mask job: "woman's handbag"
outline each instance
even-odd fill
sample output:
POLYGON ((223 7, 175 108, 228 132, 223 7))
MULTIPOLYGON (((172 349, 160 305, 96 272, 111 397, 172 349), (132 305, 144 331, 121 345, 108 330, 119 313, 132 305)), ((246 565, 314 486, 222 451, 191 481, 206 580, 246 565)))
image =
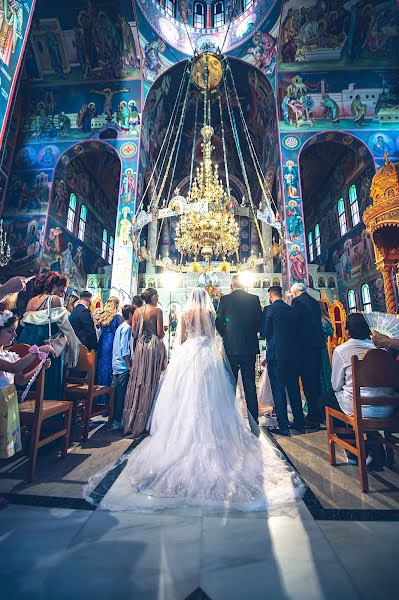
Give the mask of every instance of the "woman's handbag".
POLYGON ((52 346, 54 351, 55 356, 58 357, 63 353, 68 343, 66 336, 60 331, 53 336, 51 329, 51 308, 52 300, 53 296, 50 296, 48 300, 48 318, 49 338, 43 342, 52 346))

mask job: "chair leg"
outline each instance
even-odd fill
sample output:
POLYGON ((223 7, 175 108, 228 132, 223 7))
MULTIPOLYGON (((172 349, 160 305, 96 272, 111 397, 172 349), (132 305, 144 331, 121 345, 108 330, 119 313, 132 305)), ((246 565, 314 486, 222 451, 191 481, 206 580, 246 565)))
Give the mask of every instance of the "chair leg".
POLYGON ((355 429, 356 444, 358 451, 358 465, 361 488, 363 492, 368 492, 369 490, 366 462, 365 463, 366 458, 364 434, 357 429, 355 429))
MULTIPOLYGON (((386 458, 386 463, 388 468, 391 469, 394 467, 395 463, 395 454, 392 448, 387 446, 385 446, 386 454, 387 460, 386 458)), ((389 440, 390 436, 389 432, 384 432, 384 436, 385 440, 389 440)))
POLYGON ((93 403, 93 397, 88 397, 90 398, 85 398, 84 403, 85 408, 84 417, 83 431, 82 440, 84 442, 86 442, 88 438, 89 429, 93 403))
POLYGON ((330 414, 326 414, 326 424, 328 440, 329 457, 329 461, 331 465, 335 466, 336 464, 336 452, 335 443, 331 438, 331 437, 333 433, 333 418, 330 414))
POLYGON ((29 483, 32 482, 35 470, 37 457, 39 439, 40 439, 41 422, 37 422, 35 422, 32 430, 30 448, 29 455, 29 459, 27 473, 27 480, 29 483))
POLYGON ((61 452, 61 456, 64 457, 67 455, 67 451, 69 446, 70 434, 71 431, 72 415, 73 410, 72 407, 67 411, 66 412, 64 417, 66 428, 66 432, 64 437, 63 440, 61 452))
POLYGON ((115 390, 114 387, 112 391, 109 395, 109 400, 108 419, 108 427, 110 428, 112 425, 114 412, 115 406, 115 390))

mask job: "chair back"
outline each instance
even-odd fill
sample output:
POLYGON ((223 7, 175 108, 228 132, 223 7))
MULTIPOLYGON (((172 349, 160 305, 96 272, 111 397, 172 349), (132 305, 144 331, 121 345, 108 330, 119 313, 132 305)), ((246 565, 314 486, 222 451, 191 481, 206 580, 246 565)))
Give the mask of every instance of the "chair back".
POLYGON ((394 405, 399 406, 399 361, 396 361, 387 351, 379 349, 372 349, 367 352, 361 361, 357 356, 352 356, 352 373, 354 396, 354 404, 355 412, 361 418, 361 405, 378 406, 390 406, 394 405), (383 397, 373 397, 361 398, 361 388, 365 387, 372 388, 378 388, 385 387, 394 388, 398 393, 393 396, 383 397))
POLYGON ((96 354, 94 350, 89 351, 86 346, 82 345, 80 347, 79 359, 77 364, 75 367, 66 369, 68 373, 67 377, 68 381, 77 383, 81 382, 87 383, 89 387, 89 390, 93 388, 95 376, 96 354), (83 372, 87 373, 87 377, 78 377, 73 375, 74 372, 83 372))
MULTIPOLYGON (((18 343, 20 344, 15 344, 9 349, 11 352, 15 352, 21 359, 29 353, 30 345, 26 344, 18 343)), ((25 374, 36 368, 39 365, 40 361, 39 357, 36 354, 34 361, 22 371, 25 374)))

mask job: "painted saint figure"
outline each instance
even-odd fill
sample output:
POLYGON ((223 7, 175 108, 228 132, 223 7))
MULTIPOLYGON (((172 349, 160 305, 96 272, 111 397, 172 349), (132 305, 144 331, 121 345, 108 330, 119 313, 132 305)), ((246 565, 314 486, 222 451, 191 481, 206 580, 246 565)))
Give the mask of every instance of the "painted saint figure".
POLYGON ((101 91, 96 90, 92 90, 89 92, 95 94, 104 96, 104 100, 103 113, 107 116, 107 120, 111 122, 113 115, 112 99, 115 94, 126 92, 130 92, 127 88, 123 88, 118 90, 111 90, 110 88, 106 88, 101 91))

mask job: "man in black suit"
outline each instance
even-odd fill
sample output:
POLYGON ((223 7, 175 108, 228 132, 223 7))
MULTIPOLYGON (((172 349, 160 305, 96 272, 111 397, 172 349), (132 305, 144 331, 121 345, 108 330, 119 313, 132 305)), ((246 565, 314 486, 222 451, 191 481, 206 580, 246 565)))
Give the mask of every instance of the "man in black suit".
POLYGON ((282 290, 280 286, 272 286, 269 290, 270 305, 265 308, 262 315, 261 334, 267 340, 267 366, 276 412, 279 429, 271 430, 278 434, 290 436, 287 409, 286 391, 287 391, 293 415, 294 421, 291 427, 302 432, 304 428, 304 417, 302 407, 298 377, 298 362, 297 324, 293 309, 282 300, 282 290))
POLYGON ((318 429, 320 425, 321 418, 319 406, 319 397, 321 393, 321 384, 322 350, 325 346, 325 341, 323 333, 321 315, 321 309, 319 303, 307 293, 304 284, 300 283, 295 283, 291 288, 293 299, 291 305, 295 313, 297 319, 298 327, 297 332, 300 345, 299 362, 299 372, 302 382, 303 391, 307 401, 308 408, 308 412, 306 420, 306 426, 318 429))
POLYGON ((88 291, 81 292, 79 300, 69 317, 70 322, 78 338, 83 345, 87 347, 89 351, 97 349, 97 339, 96 332, 92 316, 90 311, 90 307, 92 302, 92 294, 88 291))
POLYGON ((254 420, 258 424, 258 408, 255 378, 255 371, 256 357, 259 352, 258 334, 262 312, 258 296, 245 292, 238 275, 233 275, 231 282, 232 293, 221 297, 217 314, 216 327, 223 339, 226 353, 234 376, 237 382, 239 370, 241 373, 247 406, 254 420))

